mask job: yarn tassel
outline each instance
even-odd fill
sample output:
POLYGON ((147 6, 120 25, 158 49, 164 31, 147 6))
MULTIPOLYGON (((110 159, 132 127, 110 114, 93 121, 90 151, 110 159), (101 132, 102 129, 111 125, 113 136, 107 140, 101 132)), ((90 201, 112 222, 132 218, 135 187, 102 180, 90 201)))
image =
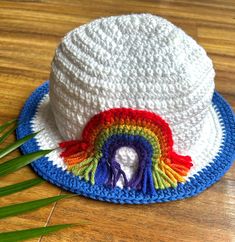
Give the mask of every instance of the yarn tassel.
POLYGON ((68 157, 77 153, 82 152, 80 151, 85 151, 88 147, 89 146, 85 143, 80 141, 65 141, 67 142, 63 142, 59 144, 61 148, 65 149, 64 150, 61 154, 60 156, 63 157, 68 157))
POLYGON ((134 176, 130 181, 128 185, 131 189, 132 188, 142 187, 142 182, 141 182, 143 178, 144 174, 144 168, 146 167, 142 166, 139 166, 139 167, 136 174, 134 176))
POLYGON ((157 194, 156 193, 156 190, 155 189, 153 180, 152 171, 151 167, 148 167, 147 170, 147 178, 148 178, 147 182, 148 186, 147 187, 146 185, 147 189, 145 193, 148 192, 153 195, 157 194))
POLYGON ((103 158, 99 161, 95 175, 95 182, 97 185, 101 185, 105 184, 109 177, 110 172, 110 168, 107 164, 105 160, 103 158))
POLYGON ((124 187, 127 187, 128 185, 128 180, 127 180, 125 172, 122 170, 120 164, 113 158, 109 164, 110 166, 110 174, 109 178, 107 182, 107 185, 111 185, 112 187, 116 186, 116 184, 118 181, 121 175, 123 177, 124 181, 124 187))

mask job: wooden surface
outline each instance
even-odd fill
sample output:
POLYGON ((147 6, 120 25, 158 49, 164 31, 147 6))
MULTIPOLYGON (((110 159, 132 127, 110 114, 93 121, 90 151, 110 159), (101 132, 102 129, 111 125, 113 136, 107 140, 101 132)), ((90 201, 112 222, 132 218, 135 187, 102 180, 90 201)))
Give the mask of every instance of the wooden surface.
MULTIPOLYGON (((17 116, 26 99, 34 89, 48 78, 50 69, 50 63, 55 49, 63 35, 70 30, 93 19, 103 16, 124 14, 138 12, 148 12, 165 17, 182 28, 199 42, 207 51, 214 63, 216 71, 216 87, 235 108, 235 0, 147 0, 136 1, 130 0, 74 1, 70 0, 8 1, 0 0, 0 88, 1 92, 0 111, 0 122, 6 121, 17 116)), ((233 166, 223 179, 197 197, 181 201, 143 206, 117 205, 95 201, 81 197, 76 197, 62 201, 34 212, 0 221, 0 231, 6 231, 41 226, 49 224, 89 221, 87 225, 66 230, 50 236, 30 241, 50 242, 66 241, 161 241, 211 241, 215 242, 226 241, 235 241, 235 167, 233 166)), ((59 194, 64 191, 46 183, 39 186, 17 194, 0 199, 0 204, 5 205, 59 194)), ((31 169, 27 167, 0 180, 2 186, 25 180, 36 176, 31 169)))

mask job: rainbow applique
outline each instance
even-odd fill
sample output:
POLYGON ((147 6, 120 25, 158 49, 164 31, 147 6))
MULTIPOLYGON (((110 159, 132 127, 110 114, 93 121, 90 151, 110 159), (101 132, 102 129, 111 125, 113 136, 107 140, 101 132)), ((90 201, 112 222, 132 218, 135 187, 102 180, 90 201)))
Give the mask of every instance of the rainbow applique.
POLYGON ((65 150, 61 154, 68 168, 74 175, 82 177, 93 184, 104 185, 115 187, 121 175, 124 181, 124 187, 139 190, 145 192, 155 193, 156 189, 164 189, 170 187, 176 187, 179 182, 185 182, 184 178, 192 166, 191 157, 179 155, 173 151, 173 144, 172 133, 168 124, 159 116, 151 112, 126 108, 115 108, 100 113, 91 118, 85 127, 83 131, 81 140, 61 142, 59 146, 65 150), (132 147, 138 155, 139 164, 137 170, 129 181, 120 165, 115 159, 115 154, 116 150, 123 146, 132 147))

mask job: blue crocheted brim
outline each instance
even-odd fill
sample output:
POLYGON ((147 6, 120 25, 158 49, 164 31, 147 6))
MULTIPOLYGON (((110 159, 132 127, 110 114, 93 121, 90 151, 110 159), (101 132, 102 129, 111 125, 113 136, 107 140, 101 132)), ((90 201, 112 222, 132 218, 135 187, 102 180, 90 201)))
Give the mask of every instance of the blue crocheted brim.
MULTIPOLYGON (((205 190, 221 178, 231 166, 235 157, 235 120, 233 112, 228 103, 224 100, 222 96, 215 92, 213 98, 213 103, 221 116, 221 125, 223 125, 224 141, 220 148, 221 152, 216 157, 210 164, 184 183, 179 183, 176 188, 169 188, 162 190, 158 189, 154 195, 145 194, 140 191, 132 190, 126 188, 122 189, 118 187, 112 188, 102 185, 94 185, 76 176, 53 165, 51 161, 49 161, 47 157, 43 157, 32 163, 33 169, 42 177, 46 180, 66 190, 95 199, 100 200, 117 203, 142 204, 161 202, 172 201, 194 196, 205 190)), ((48 93, 49 89, 49 84, 47 81, 33 93, 26 102, 21 112, 19 119, 21 124, 17 130, 17 138, 19 139, 33 132, 32 129, 31 121, 35 114, 38 106, 44 95, 48 93)), ((26 154, 40 150, 35 138, 29 141, 21 147, 22 152, 26 154)))

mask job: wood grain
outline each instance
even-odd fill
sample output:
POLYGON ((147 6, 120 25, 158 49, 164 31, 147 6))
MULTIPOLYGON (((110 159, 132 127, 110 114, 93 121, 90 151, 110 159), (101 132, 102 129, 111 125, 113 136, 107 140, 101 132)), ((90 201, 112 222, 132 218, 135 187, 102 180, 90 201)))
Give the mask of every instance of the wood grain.
MULTIPOLYGON (((77 1, 69 0, 48 0, 32 1, 0 1, 0 88, 1 92, 0 113, 0 123, 17 116, 26 99, 34 89, 48 79, 50 68, 50 64, 54 51, 60 40, 67 32, 78 26, 101 16, 106 16, 140 12, 148 12, 162 16, 179 26, 195 39, 205 48, 212 59, 216 70, 216 87, 235 109, 235 0, 140 0, 96 0, 92 1, 84 0, 77 1)), ((203 241, 235 241, 235 168, 233 167, 219 182, 197 197, 170 203, 139 206, 108 204, 80 197, 71 198, 31 213, 6 219, 0 221, 0 231, 29 228, 49 224, 77 222, 87 220, 89 224, 72 228, 53 235, 29 241, 51 242, 88 241, 203 241)), ((46 183, 39 186, 17 194, 0 199, 1 206, 58 194, 62 192, 59 188, 46 183)), ((27 167, 1 179, 1 186, 10 184, 35 177, 31 169, 27 167)), ((19 154, 15 152, 11 157, 19 154)), ((15 138, 11 137, 10 142, 15 138)))

